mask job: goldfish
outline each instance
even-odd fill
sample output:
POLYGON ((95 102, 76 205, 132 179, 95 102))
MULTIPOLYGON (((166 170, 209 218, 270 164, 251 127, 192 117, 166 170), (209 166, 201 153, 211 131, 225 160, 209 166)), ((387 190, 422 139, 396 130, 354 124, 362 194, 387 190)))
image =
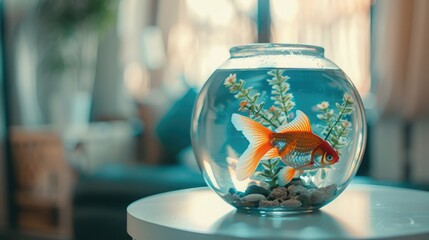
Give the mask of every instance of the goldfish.
POLYGON ((231 120, 235 128, 243 134, 249 142, 247 149, 242 154, 239 158, 236 167, 236 175, 238 180, 242 181, 250 177, 254 172, 262 159, 268 159, 279 158, 286 166, 279 171, 278 178, 279 185, 285 185, 291 181, 295 176, 303 173, 303 171, 326 167, 334 164, 339 161, 339 157, 338 153, 329 143, 313 133, 309 119, 306 114, 297 109, 295 118, 290 122, 282 125, 273 131, 259 123, 245 116, 233 113, 231 120))

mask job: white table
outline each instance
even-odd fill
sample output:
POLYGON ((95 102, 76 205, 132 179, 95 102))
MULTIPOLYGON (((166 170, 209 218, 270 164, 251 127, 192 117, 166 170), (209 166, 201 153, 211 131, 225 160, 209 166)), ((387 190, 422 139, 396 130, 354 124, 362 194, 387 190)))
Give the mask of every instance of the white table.
POLYGON ((162 240, 173 239, 200 240, 207 239, 211 240, 248 239, 348 239, 352 238, 367 239, 387 238, 392 239, 429 239, 429 192, 389 187, 358 184, 352 184, 334 201, 320 210, 309 214, 302 214, 279 217, 271 216, 261 217, 236 211, 213 192, 206 188, 198 188, 171 192, 144 198, 133 203, 127 208, 127 233, 137 240, 162 240))

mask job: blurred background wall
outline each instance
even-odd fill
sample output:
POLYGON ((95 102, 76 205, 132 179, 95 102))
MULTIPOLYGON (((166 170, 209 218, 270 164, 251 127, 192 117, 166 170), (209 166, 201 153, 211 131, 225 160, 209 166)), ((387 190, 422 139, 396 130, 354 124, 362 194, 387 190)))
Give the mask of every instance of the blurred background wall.
POLYGON ((375 86, 374 90, 379 121, 375 121, 371 137, 372 143, 371 162, 371 176, 378 179, 400 181, 408 181, 427 184, 429 180, 427 172, 429 168, 429 162, 427 158, 426 149, 429 145, 428 133, 429 97, 427 92, 429 88, 428 49, 426 45, 429 39, 429 31, 427 27, 429 20, 429 2, 417 0, 415 1, 378 1, 374 6, 372 40, 372 78, 375 86))
MULTIPOLYGON (((133 0, 109 1, 3 0, 2 31, 3 60, 4 66, 0 104, 0 178, 0 209, 10 209, 0 211, 0 222, 13 228, 58 237, 83 236, 87 230, 78 227, 97 221, 105 225, 107 211, 111 219, 118 215, 118 222, 111 222, 113 231, 117 225, 118 233, 124 232, 123 208, 132 200, 164 190, 195 186, 203 182, 183 180, 183 184, 168 188, 164 185, 157 190, 150 189, 146 179, 162 177, 168 171, 178 173, 177 168, 159 169, 160 166, 186 167, 188 175, 198 174, 190 147, 189 126, 193 102, 199 89, 210 75, 229 55, 229 48, 235 45, 260 42, 296 43, 318 45, 325 48, 325 55, 343 69, 353 82, 364 100, 370 132, 366 154, 359 173, 378 180, 429 185, 428 164, 426 150, 429 142, 428 51, 426 44, 429 40, 429 2, 424 0, 393 1, 349 0, 205 0, 133 0), (108 198, 117 201, 95 211, 96 205, 85 205, 108 198), (88 215, 101 216, 89 220, 88 215), (10 157, 1 157, 10 150, 10 157)), ((155 179, 161 183, 169 179, 155 179)))

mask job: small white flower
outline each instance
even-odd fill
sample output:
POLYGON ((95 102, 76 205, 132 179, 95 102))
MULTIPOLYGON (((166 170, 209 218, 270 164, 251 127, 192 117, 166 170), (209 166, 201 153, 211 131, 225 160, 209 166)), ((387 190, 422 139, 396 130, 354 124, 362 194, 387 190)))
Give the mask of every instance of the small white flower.
POLYGON ((353 103, 353 99, 352 98, 349 94, 345 93, 343 97, 345 101, 350 102, 348 103, 353 103))
POLYGON ((317 114, 317 118, 323 120, 325 120, 325 116, 322 114, 317 114))
POLYGON ((224 84, 228 86, 229 86, 235 83, 236 81, 236 74, 229 74, 229 76, 225 79, 224 84))
POLYGON ((345 120, 340 122, 342 123, 341 124, 343 128, 346 128, 352 125, 351 124, 349 121, 345 120))
POLYGON ((317 107, 318 108, 322 110, 324 110, 328 108, 329 107, 329 103, 325 101, 324 101, 321 103, 316 105, 317 107))
POLYGON ((334 114, 334 110, 333 109, 329 110, 326 114, 327 118, 331 118, 334 114))

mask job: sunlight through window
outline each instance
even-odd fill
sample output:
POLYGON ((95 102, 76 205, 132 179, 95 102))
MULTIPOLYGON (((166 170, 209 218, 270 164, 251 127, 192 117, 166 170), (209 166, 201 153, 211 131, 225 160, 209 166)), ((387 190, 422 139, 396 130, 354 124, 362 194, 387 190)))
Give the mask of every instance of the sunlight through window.
POLYGON ((349 1, 335 0, 326 1, 296 0, 271 0, 272 29, 272 41, 282 43, 296 43, 316 45, 324 47, 325 51, 325 56, 339 65, 351 79, 362 96, 365 97, 370 89, 370 74, 369 70, 370 48, 370 0, 353 0, 349 1))

